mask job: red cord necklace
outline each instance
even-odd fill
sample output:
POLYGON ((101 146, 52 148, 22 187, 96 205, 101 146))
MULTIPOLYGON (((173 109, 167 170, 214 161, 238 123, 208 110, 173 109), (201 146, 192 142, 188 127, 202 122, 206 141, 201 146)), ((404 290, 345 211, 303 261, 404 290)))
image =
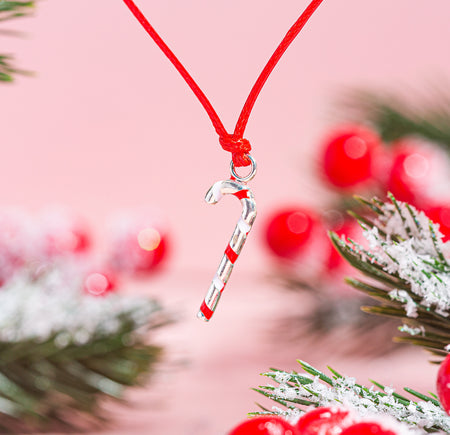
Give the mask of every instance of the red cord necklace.
POLYGON ((250 142, 243 137, 248 120, 256 100, 264 84, 272 71, 288 47, 296 37, 323 0, 312 0, 308 6, 289 30, 270 58, 254 84, 244 105, 232 134, 228 133, 212 105, 195 81, 148 21, 132 0, 123 0, 130 10, 150 36, 178 71, 194 93, 206 111, 219 137, 219 142, 224 150, 232 153, 232 160, 230 165, 231 173, 230 179, 216 182, 207 192, 205 199, 209 204, 215 204, 226 194, 232 194, 240 200, 243 207, 242 214, 239 220, 206 296, 198 313, 198 317, 206 321, 212 317, 236 261, 241 251, 250 230, 256 217, 256 207, 253 194, 246 184, 256 175, 256 163, 250 154, 251 148, 250 142), (237 174, 235 167, 252 166, 247 176, 242 177, 237 174))

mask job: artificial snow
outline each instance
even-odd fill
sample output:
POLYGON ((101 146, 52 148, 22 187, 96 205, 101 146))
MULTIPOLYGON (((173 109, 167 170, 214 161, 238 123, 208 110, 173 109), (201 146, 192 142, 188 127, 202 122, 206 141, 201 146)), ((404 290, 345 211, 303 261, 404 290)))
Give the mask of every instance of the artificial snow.
MULTIPOLYGON (((450 418, 443 409, 431 402, 421 401, 404 404, 394 395, 395 389, 388 387, 382 393, 372 386, 368 388, 357 385, 354 378, 345 376, 334 379, 332 386, 324 383, 318 377, 314 377, 311 383, 302 384, 299 380, 307 378, 294 372, 290 373, 277 371, 264 374, 277 381, 283 379, 289 380, 289 384, 281 382, 277 387, 267 386, 272 398, 294 402, 298 400, 307 400, 320 406, 342 405, 355 411, 362 421, 379 421, 384 418, 387 423, 385 427, 392 427, 399 435, 417 433, 423 433, 423 429, 440 429, 450 434, 450 418), (395 420, 405 423, 400 425, 395 420)), ((298 419, 302 412, 298 409, 294 407, 282 411, 273 409, 276 413, 281 413, 290 418, 298 419)))
POLYGON ((371 262, 380 265, 390 275, 397 276, 409 285, 412 293, 418 297, 416 301, 405 289, 395 289, 389 293, 392 299, 403 302, 407 317, 417 317, 417 305, 432 309, 441 316, 446 317, 450 314, 450 266, 445 255, 450 252, 450 243, 444 244, 437 225, 433 224, 425 214, 402 202, 396 202, 397 207, 393 204, 384 204, 381 208, 383 215, 375 222, 376 226, 368 228, 362 223, 364 230, 364 235, 368 242, 370 251, 366 251, 351 241, 345 242, 353 251, 360 255, 362 259, 369 258, 371 262))
POLYGON ((58 347, 64 347, 70 344, 83 345, 98 337, 114 334, 122 327, 124 320, 130 321, 137 327, 145 324, 157 309, 156 303, 141 297, 122 296, 116 293, 110 293, 104 296, 93 296, 84 292, 80 272, 68 263, 64 262, 59 264, 54 264, 37 276, 30 271, 24 271, 15 276, 3 286, 0 292, 0 341, 9 342, 28 340, 37 340, 42 342, 52 338, 58 347))

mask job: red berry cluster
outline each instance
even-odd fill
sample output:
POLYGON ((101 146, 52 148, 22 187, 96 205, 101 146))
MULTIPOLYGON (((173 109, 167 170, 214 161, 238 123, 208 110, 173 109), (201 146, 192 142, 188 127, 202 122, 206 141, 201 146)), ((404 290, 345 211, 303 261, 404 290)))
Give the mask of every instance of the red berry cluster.
POLYGON ((4 285, 14 276, 24 270, 37 269, 64 259, 77 263, 86 274, 83 285, 85 293, 96 296, 103 296, 115 290, 118 276, 122 274, 145 275, 152 273, 162 264, 167 252, 167 233, 161 224, 155 224, 152 215, 129 215, 126 221, 112 231, 105 261, 99 266, 92 266, 98 262, 92 260, 93 254, 93 242, 91 234, 85 221, 63 209, 51 209, 34 217, 15 211, 0 211, 0 282, 0 286, 4 285))
POLYGON ((397 433, 376 421, 358 421, 347 409, 339 407, 320 407, 312 411, 308 412, 301 417, 295 425, 292 425, 280 416, 263 416, 250 419, 240 424, 231 431, 228 435, 334 435, 397 435, 397 433))
MULTIPOLYGON (((320 165, 323 169, 323 175, 328 184, 344 196, 353 192, 382 195, 389 191, 399 200, 408 202, 425 212, 429 218, 439 225, 445 241, 450 239, 450 194, 445 187, 448 182, 448 170, 450 166, 450 160, 433 147, 410 140, 399 142, 388 147, 383 145, 377 134, 365 127, 354 125, 344 125, 335 129, 323 139, 321 147, 320 165)), ((335 221, 320 218, 318 213, 302 206, 297 205, 276 209, 268 219, 265 228, 265 242, 271 253, 280 259, 295 260, 301 258, 313 243, 315 248, 321 243, 316 234, 325 234, 326 230, 332 230, 338 233, 343 232, 348 235, 352 232, 352 225, 350 220, 340 217, 335 221)), ((342 264, 339 256, 328 245, 329 258, 325 261, 329 270, 333 270, 342 264)))
POLYGON ((450 236, 450 195, 445 186, 449 184, 448 171, 450 167, 450 161, 444 153, 429 144, 421 143, 414 139, 402 140, 392 144, 388 147, 384 146, 380 138, 372 131, 364 127, 352 125, 339 127, 331 132, 324 140, 322 144, 323 151, 321 155, 324 178, 333 188, 344 193, 356 190, 360 193, 365 190, 375 193, 385 194, 389 190, 398 200, 407 202, 426 212, 435 222, 440 224, 442 232, 448 240, 450 236))
POLYGON ((325 270, 327 275, 338 276, 348 273, 348 267, 346 263, 334 248, 330 240, 327 236, 327 231, 332 230, 339 235, 344 234, 356 241, 362 242, 358 224, 352 219, 342 213, 335 211, 320 215, 315 212, 303 207, 290 206, 278 209, 268 216, 264 229, 265 246, 275 258, 295 264, 309 262, 312 266, 310 272, 319 275, 325 270))
POLYGON ((134 276, 147 276, 155 272, 162 264, 167 255, 168 237, 161 223, 156 223, 151 215, 145 214, 130 214, 120 221, 120 225, 113 226, 109 240, 107 258, 104 267, 99 270, 94 270, 87 277, 85 281, 85 289, 89 294, 97 296, 106 294, 116 289, 117 276, 124 274, 134 276))
POLYGON ((157 270, 161 265, 166 257, 168 246, 168 238, 167 233, 160 222, 156 221, 150 216, 144 214, 142 215, 130 215, 119 217, 113 226, 111 241, 110 239, 109 263, 112 268, 133 275, 147 275, 157 270))

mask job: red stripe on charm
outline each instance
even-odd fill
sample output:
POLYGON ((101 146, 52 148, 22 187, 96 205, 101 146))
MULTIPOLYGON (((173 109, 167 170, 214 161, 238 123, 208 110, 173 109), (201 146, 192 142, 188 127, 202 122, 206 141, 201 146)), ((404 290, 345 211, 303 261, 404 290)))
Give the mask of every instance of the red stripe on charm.
POLYGON ((242 199, 248 198, 248 189, 244 189, 246 190, 241 190, 233 194, 236 197, 241 200, 242 199))
POLYGON ((201 304, 200 310, 203 314, 207 320, 210 320, 214 312, 207 306, 205 301, 203 301, 202 306, 201 304))
POLYGON ((230 245, 228 244, 227 248, 225 250, 225 254, 230 261, 230 262, 234 264, 238 257, 238 254, 234 252, 230 245))

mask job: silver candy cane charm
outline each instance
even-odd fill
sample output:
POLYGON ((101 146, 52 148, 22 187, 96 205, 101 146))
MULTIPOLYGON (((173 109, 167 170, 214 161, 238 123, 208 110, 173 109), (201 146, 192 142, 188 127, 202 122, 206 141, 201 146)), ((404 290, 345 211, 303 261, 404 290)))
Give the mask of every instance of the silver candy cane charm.
POLYGON ((243 206, 241 216, 238 222, 215 275, 204 300, 196 317, 208 322, 213 315, 226 284, 231 274, 234 265, 242 249, 256 217, 256 205, 253 192, 244 184, 256 175, 256 164, 252 157, 248 155, 251 161, 251 173, 245 177, 240 177, 236 174, 233 162, 231 162, 231 179, 217 182, 209 189, 205 197, 206 202, 210 204, 216 204, 225 194, 230 194, 238 198, 243 206))

